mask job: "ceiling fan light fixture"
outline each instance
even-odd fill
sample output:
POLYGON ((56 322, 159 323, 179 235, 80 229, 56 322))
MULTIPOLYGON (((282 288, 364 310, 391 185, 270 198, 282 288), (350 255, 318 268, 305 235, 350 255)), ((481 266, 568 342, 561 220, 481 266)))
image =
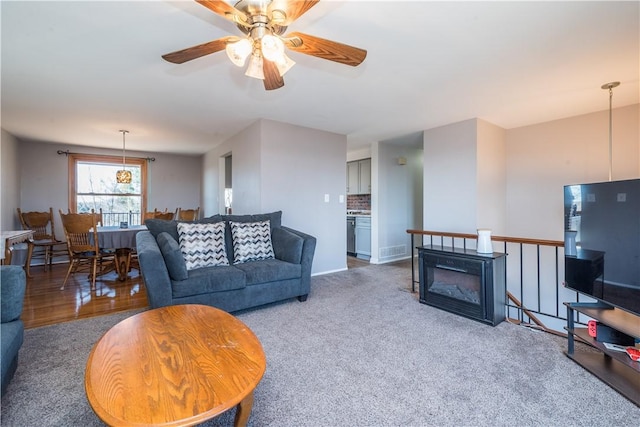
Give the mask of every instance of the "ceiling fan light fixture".
POLYGON ((249 65, 244 75, 254 78, 264 80, 263 63, 263 59, 259 52, 254 52, 251 56, 249 61, 249 65))
POLYGON ((263 55, 266 59, 276 63, 284 61, 284 44, 281 39, 273 35, 269 34, 265 34, 261 40, 261 50, 263 55))
POLYGON ((275 63, 281 77, 295 65, 295 61, 294 61, 285 54, 283 52, 283 60, 281 61, 276 61, 275 63))
POLYGON ((251 41, 247 37, 234 42, 227 43, 225 48, 227 55, 233 64, 241 68, 245 64, 247 57, 251 54, 253 46, 251 41))

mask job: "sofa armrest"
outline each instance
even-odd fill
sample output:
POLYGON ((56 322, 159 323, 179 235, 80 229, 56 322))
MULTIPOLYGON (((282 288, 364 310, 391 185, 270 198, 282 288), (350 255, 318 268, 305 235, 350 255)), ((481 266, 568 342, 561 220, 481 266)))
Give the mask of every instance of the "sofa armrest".
POLYGON ((23 267, 18 265, 5 265, 0 268, 0 300, 1 304, 0 309, 1 323, 7 323, 19 319, 23 309, 23 305, 26 287, 26 276, 23 267))
POLYGON ((281 227, 273 228, 271 237, 275 258, 290 263, 297 264, 301 263, 304 240, 302 237, 297 234, 285 229, 281 227))
POLYGON ((154 308, 171 305, 172 301, 172 286, 167 267, 159 247, 151 232, 147 231, 142 231, 136 234, 136 249, 140 267, 140 271, 144 279, 147 296, 150 307, 154 308))
POLYGON ((283 226, 282 229, 297 235, 303 239, 302 252, 300 262, 302 270, 301 284, 303 292, 300 295, 307 295, 310 290, 311 273, 312 265, 316 244, 316 238, 300 231, 287 227, 283 226))

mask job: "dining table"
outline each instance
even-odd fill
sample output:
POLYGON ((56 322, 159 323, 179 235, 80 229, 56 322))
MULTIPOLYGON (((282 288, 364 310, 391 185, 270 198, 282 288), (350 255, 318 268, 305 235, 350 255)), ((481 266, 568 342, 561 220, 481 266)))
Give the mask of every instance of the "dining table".
POLYGON ((131 256, 133 251, 136 246, 136 237, 137 233, 148 228, 144 225, 132 225, 127 227, 113 226, 105 226, 97 227, 98 245, 102 251, 114 251, 115 259, 114 265, 120 281, 126 281, 131 265, 131 256))
MULTIPOLYGON (((13 231, 2 231, 0 239, 0 260, 2 264, 7 265, 11 264, 13 250, 13 246, 19 243, 28 242, 32 240, 34 235, 34 230, 15 230, 13 231)), ((32 251, 32 246, 28 245, 28 252, 32 251)))

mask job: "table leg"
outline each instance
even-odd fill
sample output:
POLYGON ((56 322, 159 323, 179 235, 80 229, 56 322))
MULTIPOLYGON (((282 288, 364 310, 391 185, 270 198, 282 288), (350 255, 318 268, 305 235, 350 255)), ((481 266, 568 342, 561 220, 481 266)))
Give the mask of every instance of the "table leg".
MULTIPOLYGON (((28 278, 32 278, 31 274, 30 273, 30 266, 34 245, 30 242, 29 241, 28 245, 26 262, 25 263, 25 267, 26 275, 28 278)), ((45 256, 45 271, 46 269, 46 264, 47 260, 45 256)))
POLYGON ((241 427, 246 426, 250 415, 253 404, 254 399, 254 395, 252 390, 237 406, 234 423, 234 427, 241 427))
POLYGON ((120 281, 126 281, 128 274, 130 266, 131 254, 131 248, 120 248, 115 250, 115 264, 118 277, 120 281))

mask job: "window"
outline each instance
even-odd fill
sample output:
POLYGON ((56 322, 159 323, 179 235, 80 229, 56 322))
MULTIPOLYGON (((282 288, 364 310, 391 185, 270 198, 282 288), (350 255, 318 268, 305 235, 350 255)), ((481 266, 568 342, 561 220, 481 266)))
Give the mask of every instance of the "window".
POLYGON ((126 169, 132 171, 132 182, 128 184, 117 184, 116 179, 116 171, 122 169, 122 158, 110 156, 75 154, 69 154, 69 209, 73 212, 83 213, 102 209, 103 215, 103 226, 118 225, 122 222, 126 222, 131 225, 141 225, 141 213, 146 211, 146 160, 137 158, 126 158, 126 169))

